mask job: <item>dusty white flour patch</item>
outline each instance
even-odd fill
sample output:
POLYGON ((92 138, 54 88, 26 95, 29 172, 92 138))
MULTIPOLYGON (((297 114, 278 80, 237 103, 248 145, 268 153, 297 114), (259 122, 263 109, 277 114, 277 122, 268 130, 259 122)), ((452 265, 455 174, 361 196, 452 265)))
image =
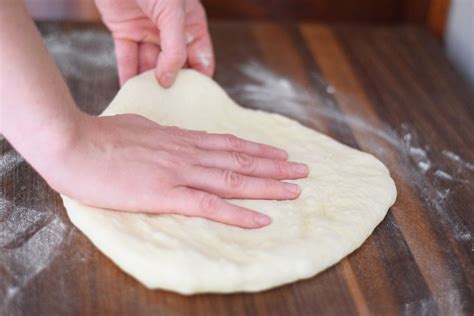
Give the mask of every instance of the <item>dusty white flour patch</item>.
POLYGON ((189 44, 193 42, 194 41, 194 37, 191 34, 187 33, 185 35, 185 40, 186 44, 189 44))
POLYGON ((431 163, 430 162, 420 161, 419 160, 418 165, 419 169, 424 173, 428 171, 431 167, 431 163))
MULTIPOLYGON (((474 183, 468 180, 474 170, 474 165, 450 149, 445 149, 441 152, 450 165, 435 159, 432 150, 417 138, 416 128, 406 124, 396 127, 385 125, 381 127, 372 125, 362 117, 349 116, 331 108, 317 106, 323 103, 330 104, 334 102, 331 97, 334 93, 357 106, 357 101, 342 91, 338 91, 320 78, 323 93, 309 93, 307 89, 272 71, 260 63, 253 61, 242 65, 240 70, 246 77, 245 84, 228 87, 227 92, 241 100, 248 100, 249 105, 253 104, 264 110, 281 113, 304 122, 309 122, 313 113, 339 125, 347 124, 360 132, 376 136, 377 141, 369 145, 370 151, 382 159, 387 155, 384 148, 387 143, 400 154, 403 170, 400 176, 421 192, 423 200, 434 212, 438 212, 443 220, 450 222, 450 216, 445 205, 459 188, 459 181, 472 188, 474 183)), ((0 196, 0 226, 0 230, 6 229, 0 236, 0 269, 13 262, 15 266, 9 267, 8 280, 0 280, 0 313, 9 302, 21 293, 21 289, 35 276, 48 266, 57 253, 59 247, 66 237, 66 228, 60 219, 52 215, 41 215, 41 211, 15 205, 0 196), (20 215, 11 215, 10 208, 20 211, 20 215), (37 259, 38 265, 32 265, 30 259, 37 259), (12 225, 12 221, 18 221, 19 225, 12 225), (9 216, 4 223, 4 216, 9 216)), ((72 78, 77 78, 86 84, 91 78, 84 70, 91 65, 103 70, 104 76, 115 76, 115 61, 113 53, 113 44, 107 32, 87 31, 75 31, 50 35, 46 39, 46 44, 57 60, 63 73, 72 78), (76 43, 89 44, 89 49, 80 48, 76 43)), ((18 167, 23 161, 20 156, 11 151, 0 157, 0 175, 6 174, 18 167)), ((465 243, 472 242, 472 233, 464 226, 455 225, 453 233, 458 240, 465 243)), ((425 305, 425 301, 407 303, 406 310, 413 310, 418 304, 425 305)), ((451 293, 452 299, 456 300, 456 293, 451 293)), ((317 126, 321 123, 310 121, 317 126)))
MULTIPOLYGON (((373 135, 394 146, 399 146, 400 142, 397 133, 390 127, 384 124, 381 129, 368 123, 364 118, 342 114, 337 108, 333 96, 337 92, 335 88, 327 84, 321 76, 314 74, 313 78, 321 87, 321 92, 312 92, 269 69, 257 61, 251 61, 242 65, 238 70, 246 77, 245 84, 231 86, 226 89, 232 97, 236 98, 243 104, 257 107, 262 110, 280 113, 317 128, 323 129, 325 121, 329 120, 341 125, 347 124, 361 133, 373 135), (322 118, 319 122, 317 118, 322 118)), ((374 153, 382 155, 380 144, 374 144, 372 149, 374 153)), ((338 94, 338 98, 348 101, 353 99, 349 96, 338 94)))
POLYGON ((208 52, 200 51, 197 52, 197 57, 200 64, 206 68, 207 68, 210 66, 212 57, 208 52))
POLYGON ((0 177, 7 174, 8 173, 24 162, 24 159, 18 154, 13 150, 11 150, 0 156, 0 177))
MULTIPOLYGON (((390 171, 398 173, 399 178, 406 180, 419 194, 428 211, 435 212, 439 220, 446 224, 445 229, 459 241, 470 245, 473 252, 472 234, 467 226, 460 224, 454 219, 456 215, 450 212, 447 204, 451 201, 451 197, 461 188, 474 191, 472 177, 474 169, 474 164, 462 158, 456 153, 449 149, 442 150, 442 155, 447 158, 443 161, 431 147, 421 141, 416 128, 407 123, 403 123, 396 128, 385 124, 374 126, 365 118, 341 113, 337 108, 333 96, 355 107, 359 106, 357 98, 337 90, 326 82, 320 75, 314 75, 315 87, 318 92, 311 93, 305 88, 270 70, 260 63, 253 60, 241 66, 239 70, 246 77, 245 84, 227 87, 230 94, 246 105, 254 106, 264 110, 283 114, 322 129, 328 127, 317 121, 317 117, 323 118, 327 121, 332 122, 331 128, 343 128, 346 124, 361 135, 366 134, 372 136, 373 142, 366 144, 370 152, 383 160, 394 151, 398 154, 400 169, 395 168, 390 171), (391 147, 391 151, 386 151, 387 144, 391 147)), ((447 305, 453 307, 453 314, 459 313, 460 294, 457 288, 449 282, 446 285, 446 294, 443 299, 447 305)), ((433 302, 422 298, 405 304, 405 311, 410 312, 428 311, 434 306, 433 302)))
POLYGON ((463 159, 458 155, 448 150, 443 150, 442 153, 447 157, 457 164, 458 166, 459 167, 467 169, 471 171, 474 171, 474 164, 471 163, 466 161, 463 159))
POLYGON ((88 31, 52 32, 44 38, 45 43, 49 51, 53 56, 62 72, 66 77, 80 79, 86 82, 91 80, 89 71, 92 67, 104 70, 102 74, 106 76, 115 76, 116 71, 116 66, 112 39, 107 31, 88 31))
POLYGON ((442 170, 439 169, 434 172, 434 175, 440 178, 448 180, 453 180, 453 177, 449 174, 446 172, 442 170))
MULTIPOLYGON (((54 259, 60 252, 60 248, 63 243, 67 242, 71 232, 52 208, 38 209, 34 205, 44 205, 44 189, 34 185, 28 186, 28 179, 24 179, 22 173, 14 175, 23 186, 17 186, 13 196, 6 197, 0 190, 0 269, 2 273, 0 280, 0 314, 8 313, 8 307, 13 301, 18 302, 21 298, 28 283, 49 266, 54 259), (21 205, 24 193, 28 195, 30 206, 21 205)), ((55 27, 47 27, 47 35, 44 39, 45 43, 66 79, 74 81, 78 95, 89 95, 102 82, 112 82, 116 77, 116 69, 113 43, 109 33, 105 31, 85 30, 63 31, 55 27), (94 73, 89 73, 92 68, 94 73)), ((9 177, 11 173, 24 163, 23 158, 11 149, 0 156, 0 177, 9 177)), ((77 255, 77 260, 84 261, 86 257, 77 255)), ((90 98, 97 103, 94 95, 90 98)), ((0 142, 4 139, 0 134, 0 142)))
MULTIPOLYGON (((231 86, 226 89, 232 96, 250 106, 255 105, 260 109, 283 114, 297 119, 304 123, 311 119, 312 126, 323 127, 320 122, 314 122, 314 117, 321 117, 325 119, 341 125, 348 125, 362 134, 366 133, 378 138, 380 142, 368 144, 371 151, 377 156, 383 158, 385 154, 383 145, 387 143, 397 150, 405 162, 404 167, 409 166, 422 176, 411 176, 411 180, 417 182, 417 186, 423 186, 423 181, 429 181, 428 177, 434 176, 455 182, 466 182, 462 170, 474 170, 474 164, 464 160, 455 153, 448 150, 442 150, 443 155, 450 159, 455 165, 456 172, 452 174, 447 171, 431 157, 431 147, 420 142, 415 129, 407 123, 403 123, 398 127, 392 127, 385 124, 374 126, 369 121, 362 117, 344 114, 339 111, 332 95, 337 94, 338 99, 354 106, 358 106, 356 98, 335 89, 319 75, 313 73, 313 79, 319 87, 318 92, 312 92, 282 76, 256 61, 250 61, 241 65, 238 70, 246 77, 245 84, 231 86)), ((436 188, 444 192, 444 188, 436 188)), ((435 191, 433 196, 439 196, 435 191)))
POLYGON ((0 298, 3 296, 3 301, 0 300, 0 311, 7 308, 10 301, 37 275, 50 264, 56 255, 65 235, 67 228, 66 226, 57 215, 50 211, 43 211, 16 205, 10 201, 0 196, 0 216, 2 220, 0 222, 0 267, 5 274, 5 280, 0 280, 0 298), (2 296, 2 290, 5 291, 2 296))
POLYGON ((245 84, 232 86, 226 89, 231 96, 238 97, 239 100, 246 105, 257 105, 259 109, 276 112, 304 121, 308 120, 308 113, 309 109, 308 104, 315 101, 306 90, 291 83, 288 79, 278 75, 258 62, 252 61, 242 65, 238 70, 245 75, 247 80, 245 84))
POLYGON ((10 300, 18 293, 19 289, 18 287, 9 287, 7 290, 6 296, 6 300, 10 300))
POLYGON ((336 91, 334 87, 330 85, 328 85, 326 89, 326 92, 329 94, 334 94, 336 91))
POLYGON ((406 315, 428 315, 433 314, 437 312, 436 306, 436 302, 431 298, 422 298, 420 299, 411 301, 411 302, 403 304, 403 314, 406 315))

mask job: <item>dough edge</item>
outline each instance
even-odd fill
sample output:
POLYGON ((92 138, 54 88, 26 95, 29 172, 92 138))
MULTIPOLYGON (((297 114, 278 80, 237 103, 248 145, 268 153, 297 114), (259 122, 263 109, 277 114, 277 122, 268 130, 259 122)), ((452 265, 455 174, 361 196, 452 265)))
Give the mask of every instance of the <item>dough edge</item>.
MULTIPOLYGON (((79 207, 92 214, 95 210, 66 197, 62 196, 68 215, 73 223, 90 239, 92 243, 123 270, 151 289, 159 288, 184 294, 211 293, 253 292, 265 290, 300 280, 310 278, 335 264, 361 246, 383 219, 396 198, 396 188, 387 168, 378 160, 370 154, 356 151, 360 154, 369 156, 375 167, 386 173, 387 200, 374 206, 373 214, 375 215, 371 222, 366 224, 363 234, 359 234, 358 238, 350 240, 343 245, 336 243, 332 250, 337 252, 334 256, 323 258, 308 258, 305 254, 307 247, 301 247, 301 257, 292 262, 291 273, 279 266, 280 273, 271 272, 269 278, 261 268, 262 264, 275 268, 275 262, 260 262, 256 265, 241 267, 227 262, 227 273, 225 277, 218 278, 212 277, 211 283, 208 274, 221 269, 220 262, 213 262, 190 251, 184 250, 178 253, 171 249, 173 259, 169 263, 160 251, 160 258, 148 258, 144 261, 138 261, 130 260, 130 255, 124 251, 124 244, 110 243, 110 235, 118 235, 114 226, 109 226, 97 221, 92 221, 75 210, 79 207), (194 265, 207 265, 209 272, 198 277, 190 274, 187 278, 185 274, 194 272, 186 269, 190 267, 190 263, 194 265), (151 274, 147 271, 161 269, 161 273, 151 274), (160 266, 154 265, 156 262, 160 262, 160 266), (180 272, 180 275, 176 275, 176 271, 180 272), (181 260, 175 259, 182 256, 181 260), (276 274, 280 278, 275 278, 276 274)), ((280 120, 289 121, 322 137, 327 138, 328 142, 333 142, 340 146, 348 147, 326 136, 305 127, 297 122, 275 113, 270 113, 280 120)), ((129 81, 127 85, 136 84, 137 78, 141 79, 153 76, 150 71, 129 81)), ((178 80, 185 74, 196 76, 194 73, 189 74, 190 70, 182 71, 178 80)), ((122 88, 110 105, 122 95, 122 88)), ((285 256, 286 248, 281 251, 281 256, 285 256)), ((110 107, 101 115, 108 115, 110 107)), ((141 214, 133 214, 134 216, 150 216, 141 214)), ((264 112, 244 109, 245 111, 264 112)), ((181 216, 179 215, 160 215, 164 216, 181 216)), ((130 236, 125 236, 124 241, 130 236)), ((201 221, 206 221, 201 219, 195 219, 201 221)))

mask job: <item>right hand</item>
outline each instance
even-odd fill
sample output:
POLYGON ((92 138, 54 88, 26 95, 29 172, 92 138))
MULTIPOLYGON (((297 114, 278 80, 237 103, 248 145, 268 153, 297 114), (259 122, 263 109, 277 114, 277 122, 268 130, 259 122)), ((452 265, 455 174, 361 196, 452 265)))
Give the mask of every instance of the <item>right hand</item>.
POLYGON ((78 127, 62 151, 56 151, 44 160, 50 162, 39 170, 51 186, 59 192, 86 204, 110 209, 154 213, 171 213, 202 217, 243 228, 256 228, 270 224, 271 219, 263 214, 229 203, 225 198, 286 200, 298 198, 299 190, 297 185, 279 181, 283 179, 294 179, 306 177, 309 171, 306 165, 287 161, 288 156, 285 151, 269 146, 243 140, 231 135, 212 134, 162 126, 138 115, 126 114, 106 117, 93 117, 85 116, 78 122, 78 127))
POLYGON ((103 21, 111 32, 114 40, 120 82, 122 86, 130 78, 147 70, 154 68, 156 77, 162 86, 166 88, 170 87, 174 81, 179 70, 186 64, 190 67, 208 76, 213 76, 215 62, 212 45, 208 30, 205 11, 199 0, 96 0, 96 4, 101 14, 103 21))

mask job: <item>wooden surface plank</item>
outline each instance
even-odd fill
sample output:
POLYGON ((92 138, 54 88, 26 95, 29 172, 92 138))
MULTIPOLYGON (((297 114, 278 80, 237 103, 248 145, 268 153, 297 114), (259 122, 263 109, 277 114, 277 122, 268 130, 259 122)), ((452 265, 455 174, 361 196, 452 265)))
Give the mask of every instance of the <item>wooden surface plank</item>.
MULTIPOLYGON (((356 1, 338 0, 280 0, 252 1, 248 0, 236 1, 204 0, 202 2, 210 19, 258 20, 293 21, 331 22, 386 23, 402 23, 407 22, 427 27, 437 38, 442 39, 450 6, 450 0, 360 0, 356 1)), ((100 22, 100 14, 95 5, 94 0, 82 0, 78 1, 64 0, 23 0, 30 14, 36 21, 67 21, 100 22)))
MULTIPOLYGON (((0 314, 24 315, 35 314, 95 314, 224 315, 449 314, 470 315, 474 312, 473 199, 474 185, 474 95, 468 86, 452 68, 434 39, 424 31, 411 27, 372 27, 352 25, 245 23, 218 22, 211 25, 218 65, 215 78, 237 102, 246 107, 281 113, 353 147, 372 153, 387 164, 396 182, 399 194, 396 204, 362 247, 336 265, 315 277, 260 293, 247 294, 183 296, 165 291, 149 291, 121 271, 95 248, 69 221, 59 197, 15 152, 5 139, 0 142, 0 250, 0 314)), ((100 25, 43 24, 41 28, 47 44, 57 61, 79 106, 88 113, 99 114, 118 90, 112 43, 107 33, 100 25)))

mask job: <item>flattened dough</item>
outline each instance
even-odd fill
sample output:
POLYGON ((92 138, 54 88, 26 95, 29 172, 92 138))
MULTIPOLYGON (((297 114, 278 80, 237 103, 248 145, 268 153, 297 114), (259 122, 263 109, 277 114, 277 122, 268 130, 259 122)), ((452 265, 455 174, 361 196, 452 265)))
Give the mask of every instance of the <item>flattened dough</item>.
POLYGON ((274 219, 272 225, 259 229, 249 230, 233 227, 203 219, 174 215, 150 215, 112 211, 83 205, 66 197, 62 197, 70 219, 98 248, 121 268, 149 288, 165 289, 185 294, 208 292, 250 292, 263 290, 312 276, 334 264, 360 246, 382 220, 396 197, 396 188, 386 167, 372 155, 355 150, 283 116, 243 108, 234 103, 214 81, 192 70, 182 70, 172 88, 168 90, 161 89, 150 71, 128 81, 103 114, 138 113, 161 124, 220 133, 231 133, 243 138, 276 146, 288 150, 291 160, 308 164, 312 170, 308 178, 296 181, 301 186, 301 196, 293 201, 233 200, 237 204, 266 213, 274 219))

